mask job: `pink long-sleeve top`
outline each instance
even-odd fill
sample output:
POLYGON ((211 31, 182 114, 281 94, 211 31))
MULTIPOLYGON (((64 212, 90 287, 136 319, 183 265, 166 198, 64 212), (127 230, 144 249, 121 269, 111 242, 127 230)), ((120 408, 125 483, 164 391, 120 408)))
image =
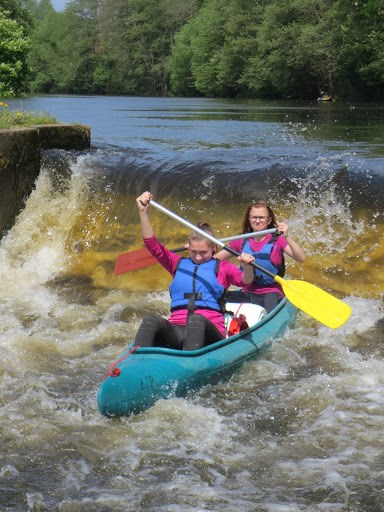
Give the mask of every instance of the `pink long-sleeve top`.
MULTIPOLYGON (((163 245, 154 236, 144 240, 145 246, 162 266, 173 276, 174 276, 177 263, 182 257, 174 253, 169 250, 163 245)), ((243 272, 235 265, 227 261, 221 261, 217 277, 219 283, 226 288, 232 285, 241 287, 245 286, 243 279, 243 272)), ((195 313, 203 315, 211 321, 225 337, 224 315, 216 311, 203 309, 196 309, 195 313)), ((187 308, 173 311, 168 319, 172 323, 180 325, 185 325, 187 320, 187 308)))
MULTIPOLYGON (((277 266, 281 264, 285 247, 289 244, 283 236, 279 236, 274 243, 271 253, 271 262, 277 266)), ((277 283, 275 285, 271 285, 267 287, 260 286, 255 283, 244 285, 242 291, 254 293, 264 293, 277 292, 281 295, 284 296, 281 286, 277 283)), ((250 244, 251 250, 255 253, 259 252, 265 244, 269 242, 273 234, 267 234, 265 238, 260 241, 255 241, 252 237, 250 240, 250 244)), ((240 239, 230 242, 230 247, 240 253, 243 251, 242 246, 244 241, 240 239)), ((256 264, 258 259, 256 255, 256 264)))

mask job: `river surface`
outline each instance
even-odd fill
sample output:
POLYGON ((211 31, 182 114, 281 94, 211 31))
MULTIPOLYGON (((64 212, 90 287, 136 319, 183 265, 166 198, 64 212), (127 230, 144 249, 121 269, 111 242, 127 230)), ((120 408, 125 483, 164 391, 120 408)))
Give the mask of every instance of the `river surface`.
MULTIPOLYGON (((10 109, 49 112, 63 122, 77 122, 92 125, 92 148, 87 152, 47 151, 36 187, 14 225, 0 243, 0 511, 109 512, 384 512, 384 104, 301 103, 204 99, 51 96, 9 101, 10 109), (160 203, 191 222, 209 221, 219 238, 240 233, 243 212, 251 199, 269 199, 279 219, 288 222, 291 234, 308 253, 305 265, 287 261, 287 278, 303 279, 324 289, 352 306, 352 317, 339 329, 331 330, 302 312, 293 326, 262 358, 247 363, 229 382, 204 388, 188 397, 162 400, 140 415, 111 420, 99 415, 96 399, 98 388, 107 370, 131 342, 145 311, 168 312, 168 275, 156 265, 119 276, 112 275, 117 255, 142 247, 135 196, 150 189, 160 203)), ((155 209, 151 214, 157 237, 171 248, 182 245, 188 230, 155 209)))

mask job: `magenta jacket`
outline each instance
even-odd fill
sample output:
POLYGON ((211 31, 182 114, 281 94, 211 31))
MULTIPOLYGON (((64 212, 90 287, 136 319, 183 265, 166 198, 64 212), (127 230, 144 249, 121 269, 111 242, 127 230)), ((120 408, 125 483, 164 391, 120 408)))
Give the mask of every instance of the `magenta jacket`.
MULTIPOLYGON (((176 266, 181 256, 168 250, 165 246, 158 242, 154 235, 152 238, 144 239, 145 246, 157 260, 173 277, 175 273, 176 266)), ((244 287, 243 279, 243 272, 235 265, 225 260, 220 263, 219 271, 217 278, 219 283, 227 289, 230 285, 244 287)), ((211 310, 197 309, 194 313, 203 315, 211 321, 225 337, 224 314, 211 310)), ((180 325, 186 325, 188 309, 181 309, 172 312, 168 320, 172 323, 180 325)))

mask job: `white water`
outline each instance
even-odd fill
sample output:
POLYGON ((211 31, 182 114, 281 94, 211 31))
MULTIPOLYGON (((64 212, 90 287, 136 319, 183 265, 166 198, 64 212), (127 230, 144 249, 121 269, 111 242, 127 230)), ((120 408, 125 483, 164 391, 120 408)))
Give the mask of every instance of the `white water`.
MULTIPOLYGON (((334 291, 353 307, 351 320, 334 332, 301 313, 295 326, 263 358, 249 363, 228 383, 206 388, 187 398, 161 401, 143 414, 113 421, 100 416, 96 403, 97 389, 110 364, 124 351, 139 325, 143 310, 168 311, 167 295, 154 279, 156 267, 117 279, 110 276, 115 255, 140 243, 133 200, 137 181, 127 187, 108 177, 124 168, 124 155, 119 148, 116 152, 92 152, 85 156, 61 155, 69 161, 70 172, 58 183, 55 168, 45 167, 17 223, 0 244, 0 436, 2 443, 0 458, 0 511, 76 511, 269 512, 379 512, 384 509, 383 435, 384 336, 382 288, 373 288, 369 272, 379 249, 371 246, 371 232, 379 230, 383 219, 374 210, 368 219, 356 214, 348 189, 342 198, 334 185, 322 179, 332 163, 317 165, 321 199, 309 190, 314 178, 291 177, 299 183, 301 193, 277 202, 279 210, 290 219, 290 227, 310 255, 307 270, 290 265, 291 273, 334 291), (364 258, 350 259, 355 244, 359 244, 364 258), (134 233, 133 245, 125 247, 124 243, 134 233)), ((213 212, 218 226, 236 232, 240 219, 231 216, 237 205, 224 196, 218 203, 201 202, 202 213, 213 212)), ((193 205, 182 187, 172 207, 190 217, 193 205)), ((169 235, 169 224, 158 218, 157 228, 164 239, 169 235)), ((154 171, 152 181, 161 185, 162 175, 154 171)), ((170 243, 179 246, 177 233, 170 243)), ((373 275, 380 284, 378 269, 373 275)))

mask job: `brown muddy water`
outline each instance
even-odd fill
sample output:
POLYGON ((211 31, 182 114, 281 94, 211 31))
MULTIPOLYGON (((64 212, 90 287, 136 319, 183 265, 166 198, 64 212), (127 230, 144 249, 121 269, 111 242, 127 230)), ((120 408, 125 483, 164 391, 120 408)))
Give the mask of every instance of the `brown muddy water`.
MULTIPOLYGON (((65 122, 76 121, 92 125, 93 148, 87 153, 52 151, 44 153, 44 164, 35 189, 13 227, 0 242, 0 440, 0 511, 56 511, 285 512, 378 512, 384 510, 384 269, 384 185, 384 105, 303 104, 276 102, 149 98, 49 97, 15 100, 10 107, 50 112, 65 122), (243 212, 252 198, 268 198, 279 218, 288 222, 292 236, 304 247, 308 257, 304 265, 289 262, 287 277, 309 281, 349 303, 353 310, 351 318, 339 330, 331 330, 301 312, 294 325, 262 358, 247 363, 229 382, 204 388, 188 397, 163 400, 139 415, 113 420, 100 416, 96 400, 98 387, 108 367, 129 345, 145 311, 167 314, 169 276, 156 265, 117 277, 112 272, 117 254, 142 247, 134 197, 146 189, 153 191, 157 201, 192 223, 207 219, 219 238, 239 234, 243 212)), ((187 230, 155 209, 151 214, 157 237, 171 248, 183 244, 187 230)))

